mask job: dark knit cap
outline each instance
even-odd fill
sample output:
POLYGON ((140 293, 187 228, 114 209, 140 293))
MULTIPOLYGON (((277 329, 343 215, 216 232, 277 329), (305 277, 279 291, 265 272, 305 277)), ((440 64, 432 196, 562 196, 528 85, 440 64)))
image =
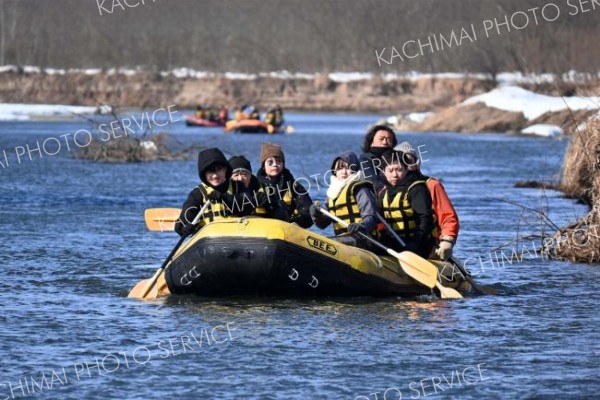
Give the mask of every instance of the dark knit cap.
POLYGON ((243 156, 233 156, 228 161, 231 167, 233 172, 240 169, 246 170, 250 173, 252 173, 252 170, 250 161, 248 160, 243 156))
POLYGON ((331 166, 331 170, 334 170, 336 162, 341 159, 342 160, 349 164, 350 168, 353 172, 358 172, 359 170, 360 165, 358 156, 352 151, 347 151, 340 154, 334 159, 332 164, 331 166))
POLYGON ((384 168, 388 165, 393 164, 400 164, 404 166, 405 167, 407 166, 404 154, 403 152, 389 149, 391 150, 384 153, 382 157, 383 165, 382 163, 382 168, 384 168))
POLYGON ((266 159, 273 157, 277 157, 281 159, 285 164, 285 159, 284 154, 280 146, 274 143, 264 142, 261 147, 260 162, 261 166, 264 167, 264 163, 266 159))
POLYGON ((232 174, 232 169, 223 153, 217 148, 211 148, 200 151, 198 158, 198 170, 199 176, 202 182, 208 184, 205 180, 204 174, 207 168, 214 164, 219 164, 225 166, 227 169, 226 175, 226 179, 230 178, 232 174))

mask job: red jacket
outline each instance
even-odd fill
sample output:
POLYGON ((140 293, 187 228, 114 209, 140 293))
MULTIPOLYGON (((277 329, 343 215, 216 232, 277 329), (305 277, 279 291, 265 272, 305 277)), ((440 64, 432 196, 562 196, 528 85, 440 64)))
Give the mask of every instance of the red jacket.
POLYGON ((441 182, 440 182, 434 178, 429 178, 427 181, 427 186, 431 195, 433 209, 437 220, 438 228, 438 235, 435 239, 439 241, 439 236, 450 236, 456 239, 458 238, 459 228, 460 228, 458 216, 441 182))

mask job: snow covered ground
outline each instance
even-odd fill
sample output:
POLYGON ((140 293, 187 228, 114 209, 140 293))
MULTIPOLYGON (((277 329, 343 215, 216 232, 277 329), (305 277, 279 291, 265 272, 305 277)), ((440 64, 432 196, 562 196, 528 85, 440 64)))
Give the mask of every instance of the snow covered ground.
POLYGON ((556 97, 538 94, 515 86, 503 86, 495 89, 487 93, 469 98, 461 104, 466 105, 481 102, 491 107, 507 111, 518 112, 522 112, 528 120, 532 120, 549 111, 560 111, 567 108, 574 110, 587 110, 600 109, 600 97, 556 97))
POLYGON ((536 124, 528 127, 522 130, 521 133, 528 135, 532 135, 546 137, 559 137, 565 134, 562 128, 558 126, 549 124, 536 124))
MULTIPOLYGON (((378 75, 368 72, 334 72, 328 73, 328 78, 335 82, 348 82, 368 80, 380 75, 385 81, 404 80, 415 81, 421 79, 473 79, 486 80, 492 78, 490 74, 484 73, 457 73, 453 72, 439 73, 422 73, 414 71, 405 73, 391 73, 378 75)), ((279 79, 314 79, 318 74, 313 73, 291 72, 285 70, 268 72, 252 73, 229 72, 219 73, 195 70, 191 68, 182 67, 160 72, 162 76, 173 76, 177 78, 193 78, 197 79, 221 77, 238 80, 253 80, 259 77, 269 77, 279 79)), ((553 74, 524 74, 520 72, 503 72, 496 76, 499 86, 552 82, 560 78, 553 74)), ((90 75, 101 74, 102 70, 97 68, 81 69, 70 69, 42 68, 34 66, 23 66, 21 71, 31 74, 44 73, 50 75, 81 74, 90 75)), ((561 75, 560 79, 571 82, 581 82, 587 80, 600 78, 600 71, 595 74, 571 71, 561 75)), ((146 70, 142 67, 135 68, 113 68, 105 71, 109 75, 119 74, 130 76, 146 70)), ((19 67, 12 65, 0 66, 0 73, 7 72, 19 72, 19 67)))
MULTIPOLYGON (((14 104, 0 103, 0 121, 28 120, 37 118, 60 117, 71 117, 75 114, 88 115, 96 113, 99 109, 96 107, 57 105, 20 104, 14 104)), ((101 110, 105 112, 108 110, 101 110)))

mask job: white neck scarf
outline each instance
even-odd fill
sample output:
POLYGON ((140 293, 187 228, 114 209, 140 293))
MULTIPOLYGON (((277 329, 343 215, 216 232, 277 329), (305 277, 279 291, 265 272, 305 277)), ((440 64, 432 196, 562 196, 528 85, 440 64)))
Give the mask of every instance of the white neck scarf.
POLYGON ((337 199, 337 198, 345 186, 362 178, 362 171, 357 172, 359 173, 354 173, 344 180, 342 180, 333 175, 332 174, 329 187, 327 191, 327 197, 333 200, 337 199))

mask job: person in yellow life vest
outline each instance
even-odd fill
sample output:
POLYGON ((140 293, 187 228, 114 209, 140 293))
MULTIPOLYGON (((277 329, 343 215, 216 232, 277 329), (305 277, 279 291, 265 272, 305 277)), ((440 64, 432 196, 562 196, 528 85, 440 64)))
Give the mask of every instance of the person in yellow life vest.
POLYGON ((384 170, 384 174, 387 185, 379 194, 379 204, 382 215, 395 232, 402 238, 406 245, 403 249, 391 235, 383 235, 382 241, 386 246, 398 251, 411 251, 427 259, 435 244, 434 231, 435 227, 433 215, 432 200, 425 181, 420 174, 415 171, 410 171, 404 157, 404 153, 396 151, 388 151, 382 155, 384 170))
POLYGON ((252 201, 257 205, 253 214, 264 217, 268 216, 278 219, 285 220, 287 217, 276 210, 276 203, 270 204, 264 190, 256 176, 252 174, 251 162, 243 156, 233 156, 228 161, 232 169, 232 180, 237 181, 243 184, 243 191, 246 195, 245 201, 252 201))
MULTIPOLYGON (((432 205, 434 212, 436 228, 435 237, 437 245, 429 258, 434 259, 438 258, 442 260, 450 259, 459 234, 460 225, 457 213, 443 185, 438 179, 423 175, 422 174, 420 179, 425 180, 432 199, 432 205)), ((415 171, 421 175, 421 161, 416 151, 409 142, 402 142, 394 148, 404 152, 409 171, 415 171)))
MULTIPOLYGON (((347 229, 338 223, 334 223, 334 232, 338 241, 350 245, 362 247, 371 247, 351 235, 356 232, 373 233, 377 225, 376 213, 378 209, 373 183, 364 179, 361 169, 358 156, 353 151, 346 151, 337 156, 334 160, 331 169, 333 173, 327 193, 327 203, 326 208, 332 213, 349 224, 347 229)), ((316 226, 324 230, 332 221, 318 210, 315 205, 311 205, 310 210, 311 217, 316 226)))
POLYGON ((257 173, 257 177, 268 199, 268 206, 271 210, 266 210, 265 217, 279 219, 298 224, 301 228, 308 228, 313 225, 309 210, 312 203, 312 200, 308 192, 300 183, 296 182, 292 174, 285 166, 285 156, 280 146, 276 144, 266 142, 262 144, 260 157, 261 167, 257 173))
POLYGON ((204 110, 202 106, 200 105, 196 106, 195 117, 200 119, 204 118, 204 110))
MULTIPOLYGON (((256 206, 255 203, 244 201, 243 190, 243 184, 230 179, 232 175, 232 169, 222 152, 217 148, 210 148, 200 152, 198 159, 198 171, 201 183, 191 191, 183 205, 179 219, 175 225, 175 231, 181 236, 191 235, 205 225, 213 221, 234 216, 239 217, 251 214, 256 206), (194 226, 192 222, 202 207, 207 201, 211 202, 199 223, 194 226)), ((267 202, 265 196, 263 202, 267 202)))
POLYGON ((281 107, 277 105, 273 107, 270 107, 267 111, 265 115, 265 123, 271 125, 275 127, 279 127, 283 125, 284 123, 283 115, 283 111, 281 107))

